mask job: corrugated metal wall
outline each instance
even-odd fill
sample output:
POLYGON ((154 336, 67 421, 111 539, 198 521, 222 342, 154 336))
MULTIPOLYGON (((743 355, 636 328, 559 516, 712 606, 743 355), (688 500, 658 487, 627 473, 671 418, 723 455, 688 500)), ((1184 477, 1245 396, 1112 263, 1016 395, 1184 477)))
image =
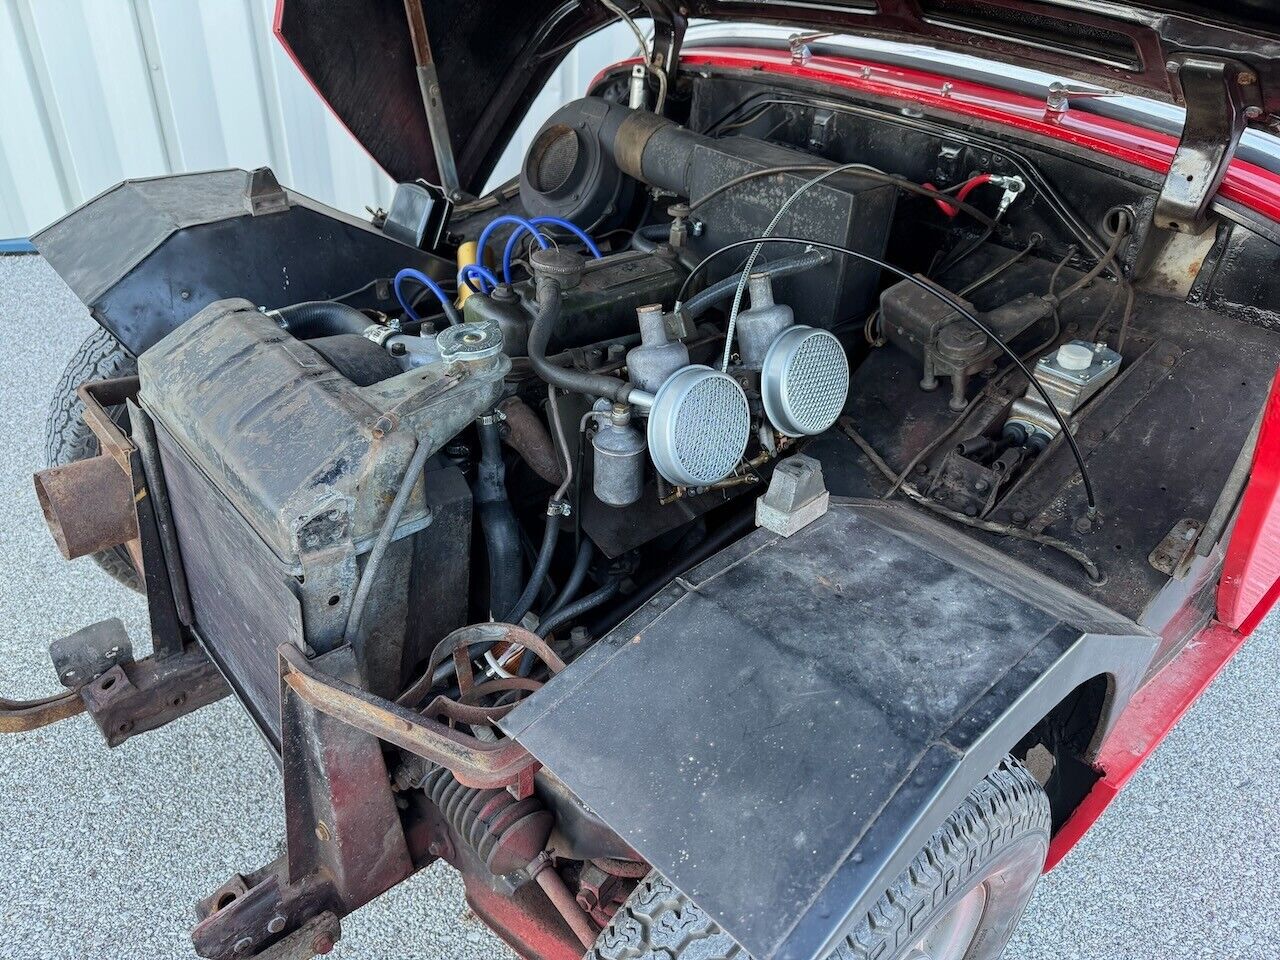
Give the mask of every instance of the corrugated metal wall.
MULTIPOLYGON (((283 184, 353 213, 389 202, 392 184, 331 115, 271 35, 274 0, 0 0, 0 238, 27 236, 121 179, 231 166, 271 166, 283 184)), ((569 57, 535 105, 495 176, 495 183, 512 175, 527 140, 557 104, 582 93, 599 67, 631 54, 635 41, 620 23, 585 41, 569 57)))

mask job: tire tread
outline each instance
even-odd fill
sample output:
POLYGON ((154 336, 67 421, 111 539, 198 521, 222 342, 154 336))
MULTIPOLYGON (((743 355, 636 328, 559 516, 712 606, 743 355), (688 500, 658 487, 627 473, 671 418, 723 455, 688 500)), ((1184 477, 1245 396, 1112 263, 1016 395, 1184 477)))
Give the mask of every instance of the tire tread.
MULTIPOLYGON (((909 867, 879 899, 866 918, 831 954, 827 960, 879 960, 892 956, 917 939, 922 924, 945 897, 983 867, 992 855, 1026 834, 1039 832, 1048 838, 1051 822, 1049 802, 1042 788, 1019 761, 1007 756, 999 767, 980 782, 934 834, 909 867)), ((583 960, 751 960, 750 956, 686 895, 655 871, 643 879, 583 960)))

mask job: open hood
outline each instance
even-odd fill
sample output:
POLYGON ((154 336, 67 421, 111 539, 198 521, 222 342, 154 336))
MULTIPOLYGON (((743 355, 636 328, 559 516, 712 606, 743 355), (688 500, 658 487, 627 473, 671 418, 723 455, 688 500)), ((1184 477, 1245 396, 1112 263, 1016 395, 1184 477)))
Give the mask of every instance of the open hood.
MULTIPOLYGON (((429 99, 437 114, 435 138, 451 143, 456 183, 472 192, 483 183, 536 94, 575 42, 617 18, 596 0, 525 0, 515 3, 486 0, 279 0, 274 28, 296 63, 369 154, 396 180, 453 180, 452 171, 439 169, 425 104, 429 99)), ((652 17, 660 52, 676 55, 687 18, 780 24, 800 32, 823 31, 917 42, 1048 70, 1066 77, 1169 101, 1184 100, 1176 64, 1194 57, 1228 58, 1248 86, 1249 121, 1259 123, 1280 112, 1280 5, 1270 0, 1154 0, 1122 4, 1092 0, 836 0, 819 4, 802 0, 621 0, 636 17, 652 17)))

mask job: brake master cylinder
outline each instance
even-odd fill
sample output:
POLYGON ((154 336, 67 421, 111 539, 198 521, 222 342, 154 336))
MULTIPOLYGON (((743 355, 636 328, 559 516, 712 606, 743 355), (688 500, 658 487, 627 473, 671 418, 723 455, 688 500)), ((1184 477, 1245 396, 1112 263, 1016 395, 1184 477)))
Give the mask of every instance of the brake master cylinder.
MULTIPOLYGON (((1055 351, 1039 359, 1033 372, 1034 379, 1043 387, 1068 423, 1081 408, 1118 374, 1121 364, 1121 356, 1103 343, 1091 343, 1081 340, 1073 340, 1062 345, 1055 351)), ((1038 434, 1047 440, 1054 438, 1060 430, 1058 422, 1033 385, 1028 385, 1026 395, 1015 400, 1005 430, 1022 431, 1028 435, 1038 434)))

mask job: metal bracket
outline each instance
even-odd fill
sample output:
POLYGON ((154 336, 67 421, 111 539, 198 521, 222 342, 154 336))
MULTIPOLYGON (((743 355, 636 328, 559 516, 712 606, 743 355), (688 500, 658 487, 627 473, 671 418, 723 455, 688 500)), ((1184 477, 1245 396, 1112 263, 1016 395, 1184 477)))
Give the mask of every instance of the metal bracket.
POLYGON ((1175 578, 1181 578, 1185 575, 1189 562, 1194 555, 1197 540, 1203 525, 1200 521, 1194 518, 1184 518, 1178 522, 1151 552, 1148 557, 1148 561, 1153 568, 1160 572, 1175 578))
POLYGON ((441 186, 448 199, 455 203, 463 199, 460 181, 444 108, 438 76, 431 49, 422 0, 404 0, 404 4, 416 63, 417 74, 441 186))
POLYGON ((821 463, 803 454, 796 454, 780 462, 773 473, 768 490, 756 503, 756 524, 784 537, 789 537, 826 513, 829 505, 829 494, 825 486, 821 463))
POLYGON ((50 654, 59 680, 69 689, 78 690, 119 665, 133 662, 132 645, 122 622, 116 617, 83 628, 67 636, 54 640, 50 646, 50 654))
POLYGON ((1065 83, 1055 81, 1047 87, 1045 107, 1047 115, 1061 115, 1067 113, 1070 109, 1072 100, 1114 97, 1119 95, 1117 91, 1094 87, 1073 87, 1065 83))
POLYGON ((833 31, 815 31, 817 32, 799 33, 791 34, 788 38, 789 51, 792 63, 799 65, 807 63, 812 58, 812 52, 809 46, 812 42, 834 36, 833 31))
POLYGON ((829 109, 819 109, 814 112, 808 135, 808 146, 815 152, 822 152, 828 147, 837 121, 835 112, 829 109))
POLYGON ((1156 204, 1153 223, 1160 229, 1199 236, 1208 228, 1210 206, 1231 162, 1248 120, 1262 115, 1257 73, 1236 61, 1188 55, 1167 63, 1167 69, 1175 75, 1186 110, 1183 132, 1169 172, 1156 204))
POLYGON ((244 192, 245 203, 252 216, 267 215, 286 211, 290 206, 287 193, 278 181, 270 167, 258 167, 249 174, 249 181, 244 192))

